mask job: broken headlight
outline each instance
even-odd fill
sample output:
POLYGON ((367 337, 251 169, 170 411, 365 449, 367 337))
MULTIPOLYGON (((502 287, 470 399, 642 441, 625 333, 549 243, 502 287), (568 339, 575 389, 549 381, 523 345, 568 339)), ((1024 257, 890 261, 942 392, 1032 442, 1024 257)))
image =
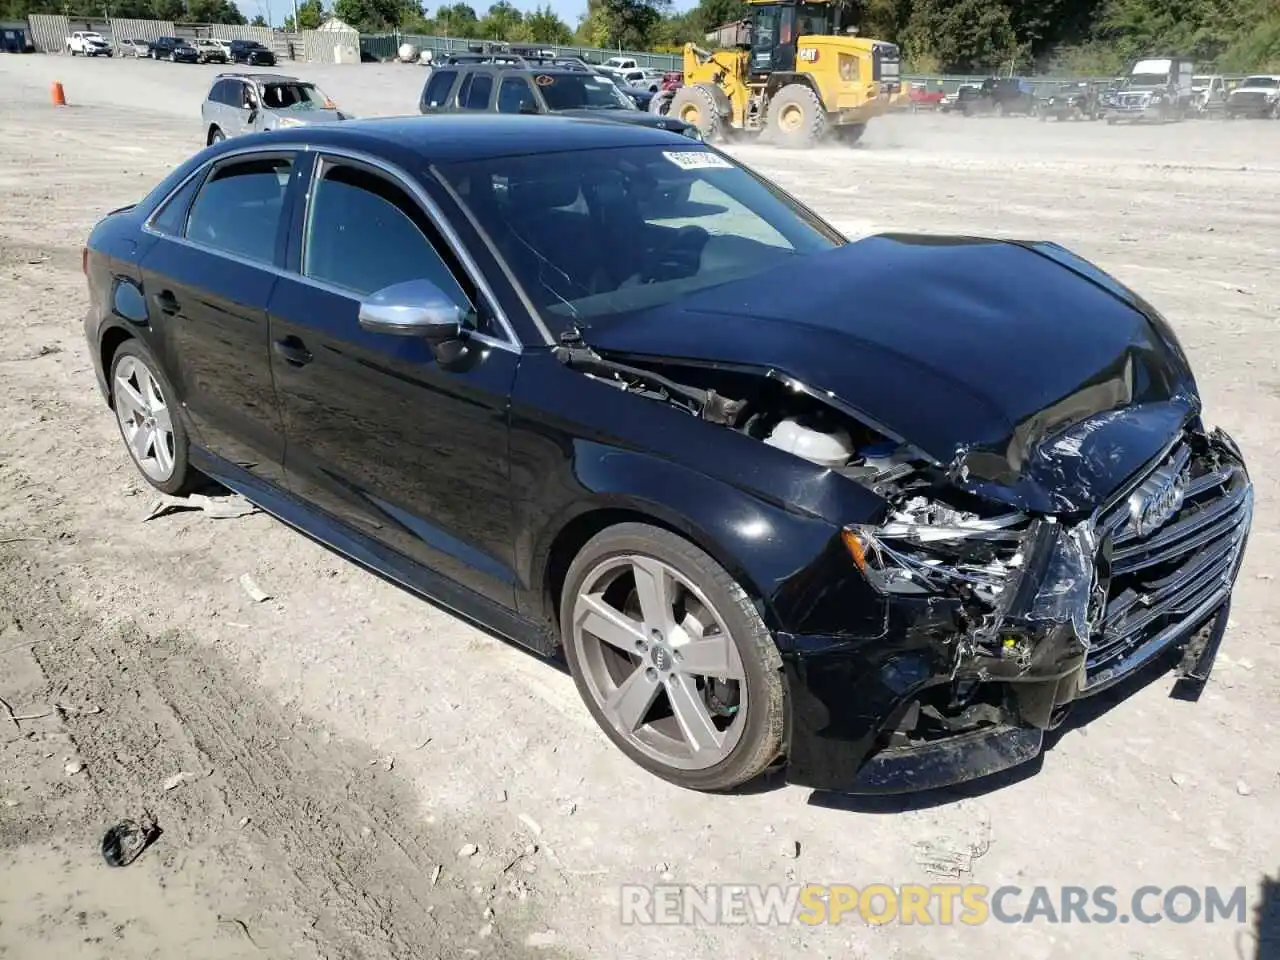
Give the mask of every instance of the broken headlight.
POLYGON ((916 496, 891 511, 886 521, 878 525, 853 525, 843 529, 843 540, 854 562, 868 580, 879 592, 902 595, 949 594, 974 597, 988 605, 994 605, 1026 560, 1026 546, 1031 520, 1024 514, 1015 512, 987 518, 920 496, 916 496))

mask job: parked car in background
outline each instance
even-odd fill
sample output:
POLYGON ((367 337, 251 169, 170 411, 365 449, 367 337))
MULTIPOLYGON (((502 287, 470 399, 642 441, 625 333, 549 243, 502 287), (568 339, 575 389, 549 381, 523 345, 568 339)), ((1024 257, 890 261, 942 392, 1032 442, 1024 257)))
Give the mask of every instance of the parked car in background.
POLYGON ((943 90, 930 90, 927 84, 922 82, 911 83, 907 93, 907 106, 913 112, 937 110, 946 96, 943 90))
POLYGON ((680 132, 693 139, 700 139, 697 128, 676 118, 661 116, 640 110, 611 77, 601 75, 581 62, 567 60, 560 64, 550 65, 499 62, 454 64, 435 68, 424 85, 419 104, 422 114, 450 113, 460 111, 487 111, 505 113, 556 114, 613 120, 680 132))
POLYGON ((65 39, 65 50, 73 56, 79 55, 92 57, 101 56, 111 57, 114 53, 111 44, 99 33, 95 31, 76 31, 65 39))
POLYGON ((938 108, 941 113, 964 113, 966 103, 974 103, 981 98, 981 87, 976 84, 960 84, 954 92, 945 94, 939 102, 938 108))
POLYGON ((346 120, 350 118, 314 84, 290 76, 273 74, 225 73, 216 77, 201 107, 201 114, 208 144, 244 134, 346 120))
POLYGON ((125 57, 140 58, 149 56, 150 44, 148 41, 140 39, 129 39, 124 41, 120 45, 121 55, 125 57))
POLYGON ((275 54, 261 43, 254 40, 237 40, 230 41, 229 48, 229 57, 231 62, 257 66, 274 66, 276 62, 275 54))
POLYGON ((616 72, 615 77, 624 87, 645 89, 652 94, 658 92, 662 87, 664 76, 662 71, 654 69, 636 69, 616 72))
POLYGON ((1193 76, 1191 115, 1197 118, 1213 118, 1223 114, 1228 94, 1225 78, 1220 75, 1193 76))
POLYGON ((1051 118, 1061 121, 1066 120, 1097 120, 1102 117, 1105 109, 1100 102, 1096 85, 1087 81, 1080 81, 1060 85, 1038 101, 1035 109, 1041 121, 1046 121, 1051 118))
POLYGON ((190 41, 182 38, 169 36, 158 38, 150 43, 149 50, 149 58, 157 60, 168 60, 172 62, 198 63, 199 57, 197 51, 190 41))
POLYGON ((1231 92, 1224 105, 1225 116, 1229 119, 1240 117, 1258 117, 1280 118, 1280 75, 1254 75, 1246 78, 1231 92))
POLYGON ((1034 110, 1036 101, 1034 85, 1028 80, 1018 77, 993 77, 985 80, 977 89, 977 95, 964 98, 959 109, 965 116, 982 115, 1004 116, 1009 115, 1030 115, 1034 110))
MULTIPOLYGON (((183 163, 141 200, 101 219, 84 247, 87 354, 128 456, 149 485, 179 495, 212 478, 362 566, 546 657, 562 657, 602 733, 645 770, 689 789, 732 790, 777 763, 794 784, 846 792, 923 791, 1031 762, 1075 706, 1117 725, 1138 708, 1116 696, 1093 708, 1088 698, 1174 662, 1190 710, 1220 646, 1252 518, 1253 488, 1239 447, 1207 418, 1186 353, 1169 322, 1143 297, 1057 244, 967 237, 878 234, 855 242, 735 159, 667 130, 582 119, 474 114, 330 124, 210 147, 183 163)), ((1074 742, 1091 788, 1097 771, 1132 766, 1129 751, 1103 759, 1087 739, 1074 742)), ((573 722, 510 703, 511 728, 573 722)), ((1179 748, 1176 710, 1165 749, 1179 748)), ((120 590, 137 573, 121 565, 120 590)))
POLYGON ((215 40, 204 38, 199 38, 191 42, 197 52, 199 62, 206 63, 212 62, 224 64, 228 62, 227 48, 215 40))

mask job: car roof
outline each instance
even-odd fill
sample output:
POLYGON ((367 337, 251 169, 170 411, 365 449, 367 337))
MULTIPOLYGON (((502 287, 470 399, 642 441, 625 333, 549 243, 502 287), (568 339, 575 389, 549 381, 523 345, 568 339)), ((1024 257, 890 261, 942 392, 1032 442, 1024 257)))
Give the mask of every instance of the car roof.
POLYGON ((330 147, 366 151, 406 167, 421 162, 450 163, 519 155, 533 155, 567 151, 667 145, 686 151, 700 147, 680 132, 614 120, 550 115, 475 113, 360 119, 234 138, 223 142, 242 149, 256 143, 266 148, 271 142, 300 142, 319 148, 330 147))
POLYGON ((219 80, 228 78, 237 79, 243 79, 266 83, 311 83, 311 81, 304 81, 294 76, 275 73, 265 73, 229 71, 217 74, 215 78, 219 80))

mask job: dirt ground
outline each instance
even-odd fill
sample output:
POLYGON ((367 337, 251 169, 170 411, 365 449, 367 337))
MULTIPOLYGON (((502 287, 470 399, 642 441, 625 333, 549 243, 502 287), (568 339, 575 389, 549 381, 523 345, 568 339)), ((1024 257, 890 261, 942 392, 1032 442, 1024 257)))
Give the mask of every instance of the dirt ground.
MULTIPOLYGON (((1276 505, 1280 434, 1280 122, 1184 123, 1155 129, 902 115, 876 122, 862 147, 797 154, 747 146, 734 151, 855 236, 882 230, 987 233, 1062 241, 1134 286, 1171 317, 1197 369, 1208 416, 1239 438, 1258 486, 1254 530, 1221 657, 1198 704, 1170 698, 1170 677, 1145 678, 1076 719, 1036 767, 992 785, 904 800, 831 799, 771 782, 730 798, 684 793, 636 769, 594 728, 567 675, 383 583, 262 514, 218 520, 196 510, 144 521, 156 499, 132 468, 95 386, 83 339, 82 240, 101 213, 141 197, 171 166, 203 145, 198 106, 213 69, 156 63, 0 56, 0 695, 19 721, 0 713, 0 958, 387 958, 524 957, 989 959, 997 950, 1024 959, 1265 957, 1253 908, 1280 861, 1280 716, 1276 505), (961 879, 995 885, 1247 886, 1251 910, 1247 924, 1064 925, 743 927, 622 927, 620 883, 925 883, 939 851, 969 863, 961 879), (105 828, 149 810, 164 833, 131 867, 111 870, 98 852, 105 828), (245 573, 272 596, 255 604, 238 584, 245 573), (70 107, 49 106, 49 81, 64 82, 70 107)), ((423 75, 414 66, 295 67, 356 114, 413 112, 423 75)))

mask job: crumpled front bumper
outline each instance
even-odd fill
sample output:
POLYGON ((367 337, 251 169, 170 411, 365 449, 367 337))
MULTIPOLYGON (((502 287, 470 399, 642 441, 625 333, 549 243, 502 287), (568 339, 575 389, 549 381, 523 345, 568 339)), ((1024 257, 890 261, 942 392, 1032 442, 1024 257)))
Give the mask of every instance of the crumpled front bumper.
POLYGON ((1238 449, 1226 434, 1215 430, 1190 454, 1200 472, 1187 487, 1186 505, 1160 528, 1140 538, 1126 525, 1137 482, 1116 501, 1077 525, 1056 524, 1054 548, 1036 551, 1005 610, 995 650, 975 644, 959 603, 943 598, 893 600, 888 604, 885 634, 875 639, 779 635, 792 705, 787 780, 800 785, 855 794, 913 792, 980 778, 1033 760, 1042 750, 1046 733, 1061 723, 1073 702, 1107 689, 1161 658, 1181 652, 1177 674, 1192 684, 1204 684, 1225 629, 1231 594, 1244 552, 1252 517, 1253 490, 1238 449), (1058 597, 1056 607, 1045 606, 1044 596, 1058 597))

